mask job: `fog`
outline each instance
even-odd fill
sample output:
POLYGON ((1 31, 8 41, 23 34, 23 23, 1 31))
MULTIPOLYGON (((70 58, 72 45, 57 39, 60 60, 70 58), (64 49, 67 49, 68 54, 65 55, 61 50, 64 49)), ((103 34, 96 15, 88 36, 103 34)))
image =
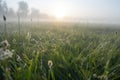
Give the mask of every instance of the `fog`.
POLYGON ((67 16, 60 20, 55 20, 57 19, 53 16, 52 15, 41 12, 39 9, 35 8, 34 7, 30 8, 28 3, 24 1, 20 1, 17 3, 15 3, 19 6, 18 7, 17 11, 13 10, 15 9, 11 7, 8 7, 8 5, 5 1, 1 0, 0 1, 0 20, 2 23, 3 19, 3 15, 5 15, 7 19, 8 22, 13 22, 11 21, 17 22, 18 20, 18 15, 20 18, 21 22, 40 22, 45 21, 49 22, 54 21, 73 22, 88 23, 96 23, 103 24, 101 23, 106 24, 120 24, 120 18, 118 17, 110 17, 112 18, 106 17, 102 17, 104 18, 100 17, 69 17, 67 16))

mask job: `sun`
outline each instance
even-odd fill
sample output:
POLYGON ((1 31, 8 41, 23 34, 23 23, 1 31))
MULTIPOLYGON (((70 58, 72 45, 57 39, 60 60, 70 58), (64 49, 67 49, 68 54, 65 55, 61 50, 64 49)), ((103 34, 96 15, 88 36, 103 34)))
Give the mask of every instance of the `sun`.
POLYGON ((63 19, 67 14, 65 8, 59 7, 54 10, 54 15, 56 19, 63 19))

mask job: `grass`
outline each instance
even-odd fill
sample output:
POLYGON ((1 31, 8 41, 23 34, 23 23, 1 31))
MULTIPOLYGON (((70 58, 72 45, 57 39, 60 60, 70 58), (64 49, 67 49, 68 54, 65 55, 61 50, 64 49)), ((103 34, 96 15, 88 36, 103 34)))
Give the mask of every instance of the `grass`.
MULTIPOLYGON (((19 36, 18 27, 17 23, 7 23, 8 36, 7 38, 10 44, 9 50, 10 48, 10 50, 14 49, 15 51, 13 57, 0 62, 0 79, 7 80, 97 80, 95 79, 102 80, 119 80, 120 78, 120 48, 120 32, 119 34, 120 28, 114 27, 95 27, 93 26, 103 26, 101 25, 88 25, 93 27, 85 27, 87 26, 83 24, 71 23, 40 23, 39 25, 35 23, 32 23, 32 27, 29 23, 21 23, 21 34, 19 39, 19 36), (53 65, 51 69, 49 68, 48 63, 49 59, 53 61, 53 65), (28 31, 31 35, 30 39, 26 39, 28 31), (21 59, 22 60, 17 60, 17 55, 19 55, 21 59), (117 34, 115 33, 118 32, 117 34)), ((1 23, 0 30, 0 41, 4 40, 3 30, 2 25, 1 23)))

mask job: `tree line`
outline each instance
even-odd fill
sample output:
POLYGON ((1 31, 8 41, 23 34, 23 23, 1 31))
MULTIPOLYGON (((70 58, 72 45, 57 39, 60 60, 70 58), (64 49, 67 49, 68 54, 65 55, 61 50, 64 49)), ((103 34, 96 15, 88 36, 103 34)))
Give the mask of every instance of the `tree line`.
POLYGON ((8 17, 10 19, 16 19, 18 15, 23 18, 29 19, 28 18, 34 19, 41 18, 49 18, 49 16, 48 15, 44 13, 40 13, 40 11, 39 10, 35 8, 31 8, 31 10, 29 10, 29 4, 28 6, 27 2, 23 1, 19 1, 18 3, 18 7, 17 11, 14 11, 14 9, 9 7, 8 6, 6 2, 2 0, 0 0, 0 17, 1 19, 3 15, 7 15, 5 16, 8 17))

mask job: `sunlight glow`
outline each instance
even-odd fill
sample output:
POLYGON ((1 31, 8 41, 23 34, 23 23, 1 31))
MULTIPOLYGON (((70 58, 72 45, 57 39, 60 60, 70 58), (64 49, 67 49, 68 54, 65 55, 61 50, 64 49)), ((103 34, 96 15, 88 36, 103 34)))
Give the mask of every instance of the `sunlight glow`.
POLYGON ((66 15, 67 17, 67 13, 65 9, 66 8, 61 7, 57 7, 54 11, 53 15, 57 18, 55 19, 61 19, 65 17, 66 15))

